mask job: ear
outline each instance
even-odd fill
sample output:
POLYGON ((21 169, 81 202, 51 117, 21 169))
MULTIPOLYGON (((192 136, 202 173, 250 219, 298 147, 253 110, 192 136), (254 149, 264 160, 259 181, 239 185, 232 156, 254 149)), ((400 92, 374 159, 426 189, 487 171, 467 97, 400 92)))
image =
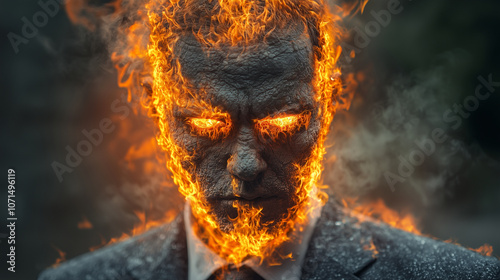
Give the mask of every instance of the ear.
POLYGON ((153 78, 149 75, 147 75, 140 78, 140 84, 142 87, 148 98, 151 98, 153 93, 153 88, 152 90, 153 84, 153 78))
POLYGON ((105 4, 103 3, 91 3, 87 0, 86 1, 66 0, 65 7, 66 13, 73 24, 77 24, 83 26, 89 30, 93 31, 97 28, 103 23, 102 19, 106 16, 119 14, 121 10, 121 1, 113 1, 110 3, 105 4))
POLYGON ((153 79, 150 75, 147 75, 140 77, 140 85, 142 88, 142 92, 141 101, 142 105, 147 107, 147 114, 150 116, 157 116, 157 109, 151 101, 153 96, 153 79))

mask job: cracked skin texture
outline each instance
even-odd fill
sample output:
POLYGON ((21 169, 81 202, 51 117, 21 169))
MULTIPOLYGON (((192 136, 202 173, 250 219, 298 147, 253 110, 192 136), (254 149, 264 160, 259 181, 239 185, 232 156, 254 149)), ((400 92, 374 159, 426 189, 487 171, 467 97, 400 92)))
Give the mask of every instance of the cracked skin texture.
MULTIPOLYGON (((336 279, 364 279, 368 280, 395 279, 461 279, 500 279, 500 263, 495 257, 484 257, 477 253, 455 245, 416 235, 393 228, 385 224, 369 221, 359 224, 349 211, 331 200, 322 210, 322 215, 315 228, 305 259, 301 279, 305 280, 336 279), (363 243, 371 239, 380 253, 374 258, 371 251, 363 250, 363 243)), ((187 251, 182 213, 171 223, 152 230, 144 234, 81 256, 63 263, 59 267, 47 269, 40 275, 39 280, 55 280, 80 279, 90 280, 133 279, 138 280, 187 279, 187 251)))
POLYGON ((215 140, 195 134, 185 122, 205 109, 194 106, 188 101, 185 106, 175 106, 173 111, 174 119, 170 121, 173 136, 177 144, 193 156, 192 160, 183 164, 201 185, 202 190, 222 229, 231 231, 231 222, 228 217, 234 218, 238 215, 232 204, 237 195, 246 203, 261 206, 263 211, 262 223, 275 222, 280 220, 296 202, 295 194, 299 184, 295 179, 295 169, 292 164, 303 165, 315 145, 320 127, 320 122, 317 117, 318 113, 312 81, 314 72, 313 46, 308 34, 300 24, 262 42, 246 46, 223 46, 218 49, 203 49, 192 35, 185 35, 177 44, 178 55, 183 75, 190 83, 193 92, 198 93, 195 97, 185 95, 189 99, 200 99, 225 113, 229 114, 232 127, 228 135, 215 140), (255 121, 270 116, 278 116, 284 114, 297 115, 306 112, 311 112, 310 122, 290 135, 282 135, 277 139, 266 138, 256 129, 255 121), (233 193, 232 180, 237 181, 238 189, 233 193))

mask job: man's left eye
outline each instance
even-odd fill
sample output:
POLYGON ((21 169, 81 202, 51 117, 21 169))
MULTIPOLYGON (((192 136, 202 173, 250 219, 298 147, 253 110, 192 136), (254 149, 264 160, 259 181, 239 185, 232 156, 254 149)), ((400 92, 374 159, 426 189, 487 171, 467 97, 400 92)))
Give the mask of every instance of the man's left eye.
POLYGON ((281 135, 291 135, 303 126, 308 126, 310 119, 310 113, 306 111, 306 113, 290 115, 285 115, 274 117, 269 117, 262 119, 256 121, 256 127, 259 132, 264 136, 269 137, 274 140, 278 138, 281 135))
POLYGON ((285 129, 287 129, 296 125, 298 121, 299 117, 298 115, 291 115, 293 116, 288 116, 275 118, 262 121, 265 123, 267 122, 268 125, 274 126, 278 128, 285 129))

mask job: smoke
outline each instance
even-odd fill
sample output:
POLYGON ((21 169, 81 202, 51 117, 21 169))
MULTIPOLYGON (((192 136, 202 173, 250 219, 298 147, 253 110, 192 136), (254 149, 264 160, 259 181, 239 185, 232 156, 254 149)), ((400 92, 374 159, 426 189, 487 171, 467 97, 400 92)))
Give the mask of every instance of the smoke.
MULTIPOLYGON (((454 186, 460 179, 461 172, 475 162, 471 158, 487 158, 478 146, 464 138, 462 132, 465 121, 456 129, 442 117, 447 110, 453 110, 453 104, 462 102, 456 92, 464 92, 464 88, 459 88, 457 68, 464 68, 470 58, 462 51, 457 50, 445 53, 437 58, 434 65, 408 73, 404 73, 379 81, 365 83, 357 93, 351 111, 338 113, 332 125, 332 132, 330 136, 331 146, 328 152, 324 175, 324 183, 330 186, 334 195, 361 196, 373 194, 398 193, 405 192, 407 196, 416 196, 421 204, 439 203, 444 196, 452 192, 454 186), (436 143, 433 138, 433 132, 437 129, 443 130, 446 140, 441 143, 436 143)), ((138 21, 136 13, 139 1, 125 2, 123 9, 119 14, 111 13, 105 17, 91 20, 98 32, 89 47, 96 45, 102 50, 100 55, 121 54, 128 52, 126 30, 138 21)), ((148 187, 138 188, 136 180, 145 185, 155 185, 145 183, 139 174, 129 182, 115 182, 113 189, 119 188, 122 196, 143 208, 145 203, 138 203, 134 196, 148 187)), ((125 55, 120 65, 128 64, 125 71, 129 74, 133 71, 141 71, 142 65, 140 59, 131 60, 125 55)), ((99 60, 94 63, 88 63, 90 68, 102 68, 104 64, 110 70, 110 61, 99 60)), ((375 67, 380 74, 371 76, 376 81, 384 73, 392 73, 391 69, 384 69, 383 64, 375 67)), ((142 36, 133 38, 146 44, 148 36, 147 32, 137 32, 142 36)), ((354 68, 367 69, 368 64, 364 62, 354 68)), ((354 17, 352 24, 363 24, 354 17)), ((142 22, 140 30, 146 29, 142 22)), ((353 66, 345 67, 350 71, 353 66)))
MULTIPOLYGON (((454 113, 454 104, 462 104, 462 100, 457 98, 457 92, 463 92, 456 82, 456 69, 468 61, 467 54, 458 50, 439 56, 435 65, 423 70, 417 70, 409 74, 399 74, 387 80, 388 86, 379 86, 385 82, 371 82, 368 90, 362 88, 355 98, 351 111, 338 113, 333 123, 330 139, 333 143, 328 151, 324 175, 324 183, 330 186, 335 196, 352 196, 361 197, 370 193, 408 192, 415 204, 415 195, 421 204, 439 203, 460 179, 460 174, 476 162, 470 159, 479 158, 489 161, 478 145, 465 139, 461 134, 466 119, 454 113), (454 121, 449 120, 450 116, 455 116, 454 121)), ((474 87, 471 86, 469 94, 474 94, 474 87)))

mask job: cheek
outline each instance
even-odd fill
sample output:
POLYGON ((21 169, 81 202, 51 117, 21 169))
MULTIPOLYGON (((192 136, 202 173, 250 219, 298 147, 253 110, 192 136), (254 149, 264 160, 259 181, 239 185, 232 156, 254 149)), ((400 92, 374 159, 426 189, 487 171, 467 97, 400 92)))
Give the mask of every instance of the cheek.
POLYGON ((224 142, 215 143, 211 140, 207 138, 195 136, 189 127, 181 120, 176 120, 169 123, 173 129, 171 132, 176 145, 182 149, 185 154, 189 155, 189 159, 181 160, 182 167, 192 176, 191 179, 200 182, 200 186, 206 195, 210 196, 209 192, 221 192, 223 186, 231 183, 231 179, 227 171, 227 162, 230 156, 230 147, 224 142))
MULTIPOLYGON (((198 171, 197 164, 204 155, 204 143, 192 135, 190 129, 184 125, 181 121, 173 121, 169 123, 171 129, 170 134, 175 145, 178 146, 183 154, 179 155, 182 168, 186 170, 189 174, 194 175, 197 169, 198 171)), ((195 179, 195 176, 193 176, 189 179, 195 179)), ((165 151, 167 154, 171 151, 165 151)))
POLYGON ((215 146, 206 148, 199 152, 198 157, 197 155, 193 161, 193 164, 195 169, 194 172, 197 180, 201 182, 202 188, 207 188, 207 186, 211 186, 216 187, 218 181, 229 178, 229 183, 231 180, 226 171, 227 163, 229 156, 226 150, 223 146, 215 146))
POLYGON ((191 179, 199 182, 202 190, 207 197, 211 197, 224 192, 226 186, 231 185, 231 178, 227 170, 227 162, 230 156, 228 152, 229 148, 222 143, 214 145, 211 141, 206 141, 189 135, 183 139, 187 140, 184 142, 186 150, 191 156, 191 159, 182 161, 182 167, 192 175, 191 179))
POLYGON ((276 147, 269 149, 266 158, 269 168, 284 181, 290 182, 287 184, 296 187, 296 183, 294 180, 296 172, 295 164, 303 166, 310 157, 313 150, 316 145, 319 133, 320 125, 319 121, 311 120, 308 129, 301 130, 290 138, 290 140, 276 147))
POLYGON ((320 122, 314 119, 312 119, 309 124, 308 128, 300 131, 293 135, 287 144, 284 148, 283 152, 289 154, 288 157, 289 157, 288 162, 292 162, 295 164, 303 165, 307 160, 310 156, 313 150, 317 143, 320 127, 320 122))
POLYGON ((304 159, 308 159, 317 143, 318 138, 321 125, 319 121, 315 120, 311 120, 308 129, 302 132, 295 135, 292 149, 296 150, 299 156, 304 159))

